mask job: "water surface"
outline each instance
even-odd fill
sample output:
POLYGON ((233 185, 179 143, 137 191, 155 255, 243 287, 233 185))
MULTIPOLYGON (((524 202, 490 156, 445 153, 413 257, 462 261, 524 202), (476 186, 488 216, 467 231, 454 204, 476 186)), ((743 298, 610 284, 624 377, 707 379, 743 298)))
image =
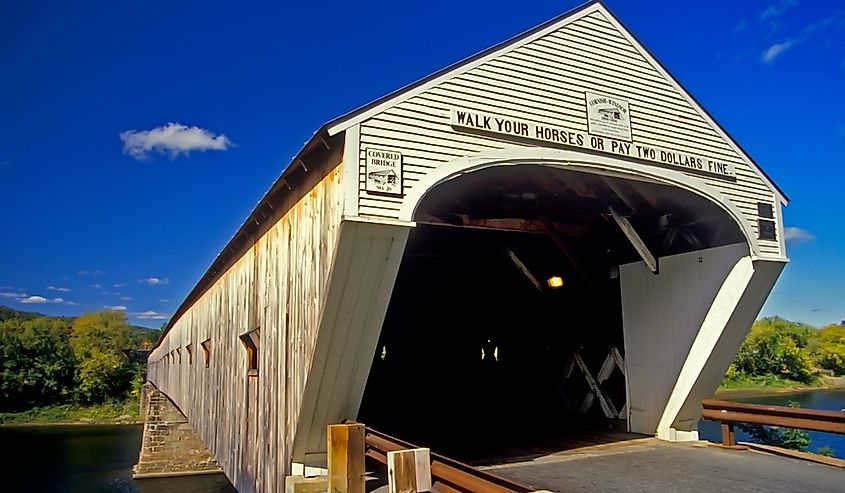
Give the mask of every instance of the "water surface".
MULTIPOLYGON (((744 402, 758 404, 787 406, 790 401, 798 402, 802 408, 839 411, 845 408, 845 389, 836 389, 834 390, 814 390, 766 395, 733 395, 723 399, 738 402, 744 402)), ((845 458, 845 435, 840 435, 821 432, 808 432, 811 440, 809 450, 814 452, 824 447, 832 448, 836 457, 845 458)), ((702 420, 699 426, 700 438, 716 442, 721 442, 720 423, 702 420)), ((737 441, 750 441, 749 435, 737 430, 737 441)))
POLYGON ((46 426, 0 426, 0 443, 4 449, 4 458, 0 463, 2 474, 2 491, 16 492, 121 493, 186 493, 190 492, 207 493, 231 493, 235 491, 222 474, 176 478, 166 478, 134 481, 131 476, 131 468, 137 461, 140 448, 142 427, 138 425, 50 425, 46 426))

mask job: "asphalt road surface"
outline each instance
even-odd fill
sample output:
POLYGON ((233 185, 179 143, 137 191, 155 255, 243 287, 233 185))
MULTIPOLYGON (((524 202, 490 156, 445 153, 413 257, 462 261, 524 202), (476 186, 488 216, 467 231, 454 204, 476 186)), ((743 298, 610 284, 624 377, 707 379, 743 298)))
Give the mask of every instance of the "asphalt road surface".
POLYGON ((558 492, 630 492, 653 493, 688 492, 702 493, 721 492, 845 493, 845 469, 746 450, 739 451, 716 448, 697 443, 676 444, 646 439, 614 445, 553 454, 528 461, 490 467, 491 472, 536 487, 558 492))

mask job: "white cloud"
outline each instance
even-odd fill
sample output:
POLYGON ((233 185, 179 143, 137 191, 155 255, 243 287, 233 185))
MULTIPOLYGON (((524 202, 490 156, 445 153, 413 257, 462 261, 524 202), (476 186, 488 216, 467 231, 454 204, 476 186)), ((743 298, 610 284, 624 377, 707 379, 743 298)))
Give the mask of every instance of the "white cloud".
POLYGON ((140 283, 144 283, 150 285, 166 285, 170 283, 170 281, 168 278, 164 278, 150 277, 151 278, 143 279, 139 280, 140 283))
POLYGON ((795 227, 784 227, 784 238, 786 242, 793 243, 806 242, 815 240, 815 236, 811 233, 803 228, 795 227))
POLYGON ((782 54, 787 50, 793 46, 794 46, 795 42, 791 40, 787 40, 781 43, 777 43, 772 45, 763 52, 761 56, 761 61, 765 63, 772 63, 776 58, 782 54))
POLYGON ((33 295, 34 296, 29 296, 18 301, 25 304, 40 303, 48 303, 51 301, 41 296, 37 296, 33 295))
POLYGON ((113 287, 118 288, 124 287, 128 284, 124 283, 117 283, 113 285, 115 286, 113 287))
POLYGON ((127 296, 122 296, 120 299, 123 301, 131 301, 132 299, 131 297, 127 296))
POLYGON ((27 296, 25 293, 9 292, 0 292, 0 297, 11 298, 23 298, 27 296))
MULTIPOLYGON (((770 63, 786 51, 793 49, 798 46, 808 44, 815 45, 821 42, 831 42, 826 37, 828 34, 845 29, 845 11, 839 11, 824 17, 819 20, 806 25, 799 31, 796 31, 783 42, 770 45, 767 49, 763 51, 760 58, 763 63, 770 63), (808 41, 816 39, 814 43, 807 43, 808 41)), ((788 6, 779 12, 781 13, 789 7, 788 6)), ((773 25, 777 24, 772 21, 773 25)))
POLYGON ((98 284, 93 284, 89 286, 91 287, 89 288, 96 289, 102 289, 102 285, 98 284))
POLYGON ((63 287, 60 287, 48 286, 47 289, 48 290, 60 292, 69 292, 72 290, 71 289, 63 287))
POLYGON ((127 307, 122 305, 118 305, 110 306, 107 305, 103 307, 108 310, 119 311, 126 311, 127 307))
POLYGON ((171 301, 168 299, 163 299, 163 298, 159 300, 162 303, 168 303, 171 301))
POLYGON ((192 151, 204 151, 211 150, 224 151, 234 144, 223 134, 217 135, 213 132, 197 127, 190 127, 177 123, 169 123, 163 126, 141 131, 131 130, 120 133, 120 137, 124 144, 122 151, 138 160, 143 160, 147 158, 147 152, 154 151, 170 154, 171 160, 181 154, 187 154, 192 151))
POLYGON ((765 20, 780 16, 788 10, 798 4, 798 0, 784 0, 780 2, 780 5, 768 5, 767 7, 761 15, 761 20, 765 20))
POLYGON ((78 271, 77 274, 79 276, 89 276, 87 275, 96 276, 103 275, 104 273, 103 271, 99 270, 95 270, 91 271, 87 270, 81 270, 83 271, 78 271))
POLYGON ((136 318, 141 319, 164 320, 169 319, 171 315, 152 311, 147 311, 131 314, 136 318))
POLYGON ((26 304, 47 304, 45 303, 64 304, 75 305, 75 303, 65 300, 60 297, 49 299, 45 297, 37 295, 30 296, 26 296, 17 300, 20 302, 26 304))

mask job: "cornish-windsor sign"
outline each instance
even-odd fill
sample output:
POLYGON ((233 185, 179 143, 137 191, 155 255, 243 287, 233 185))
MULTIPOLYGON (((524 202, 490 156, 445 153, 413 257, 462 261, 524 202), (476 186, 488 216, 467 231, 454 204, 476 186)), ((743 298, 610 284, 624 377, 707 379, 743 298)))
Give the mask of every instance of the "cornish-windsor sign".
POLYGON ((585 92, 588 123, 588 130, 590 134, 619 139, 629 142, 632 140, 629 107, 628 102, 621 99, 585 92))
MULTIPOLYGON (((697 155, 631 142, 627 142, 599 135, 594 135, 562 127, 536 123, 516 118, 458 109, 451 109, 451 125, 455 128, 490 134, 494 134, 519 141, 532 141, 579 148, 619 156, 623 156, 655 163, 728 178, 736 178, 735 168, 733 164, 697 155)), ((627 103, 625 106, 627 119, 627 103)))

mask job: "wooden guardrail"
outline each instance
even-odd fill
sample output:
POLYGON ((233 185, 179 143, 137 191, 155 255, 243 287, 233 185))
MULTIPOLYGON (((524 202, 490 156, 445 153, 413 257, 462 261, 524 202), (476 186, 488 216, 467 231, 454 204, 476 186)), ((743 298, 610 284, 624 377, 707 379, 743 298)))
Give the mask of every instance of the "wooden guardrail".
POLYGON ((365 458, 369 458, 387 466, 388 478, 388 492, 393 493, 415 493, 435 490, 444 493, 543 493, 533 488, 439 455, 419 447, 366 427, 362 424, 349 421, 342 424, 329 425, 327 429, 327 476, 312 479, 300 477, 291 477, 291 491, 329 491, 333 493, 365 493, 365 458))
MULTIPOLYGON (((473 492, 506 493, 526 493, 536 491, 534 488, 518 483, 432 452, 430 456, 430 472, 434 488, 443 493, 469 493, 473 492)), ((388 465, 388 453, 419 448, 414 445, 369 428, 365 430, 366 456, 383 464, 388 465)))
POLYGON ((703 418, 722 422, 722 445, 730 447, 736 446, 734 424, 756 424, 834 433, 845 434, 845 411, 830 411, 744 403, 708 399, 703 401, 703 418))

